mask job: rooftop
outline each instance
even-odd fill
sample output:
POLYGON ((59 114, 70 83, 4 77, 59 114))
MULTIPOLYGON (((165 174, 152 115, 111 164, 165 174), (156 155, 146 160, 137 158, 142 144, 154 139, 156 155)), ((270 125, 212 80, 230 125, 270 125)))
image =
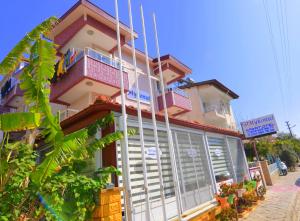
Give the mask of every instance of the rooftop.
POLYGON ((215 87, 220 90, 226 94, 227 94, 234 99, 240 98, 239 97, 239 95, 238 95, 223 84, 217 80, 216 79, 212 79, 210 80, 198 82, 189 82, 184 85, 179 87, 181 89, 190 88, 199 86, 210 85, 215 87))

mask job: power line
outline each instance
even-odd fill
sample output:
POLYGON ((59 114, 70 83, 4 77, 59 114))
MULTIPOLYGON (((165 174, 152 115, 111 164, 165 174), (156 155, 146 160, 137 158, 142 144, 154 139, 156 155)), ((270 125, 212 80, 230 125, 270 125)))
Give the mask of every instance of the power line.
MULTIPOLYGON (((292 89, 291 91, 290 82, 291 71, 290 64, 290 53, 288 47, 289 43, 287 29, 287 18, 286 11, 287 10, 283 10, 283 7, 282 0, 276 0, 276 6, 277 18, 280 36, 282 61, 282 75, 283 85, 284 95, 288 95, 289 96, 285 96, 286 100, 286 105, 289 106, 291 99, 292 89)), ((285 5, 285 9, 286 9, 286 3, 285 5)))
POLYGON ((269 10, 267 1, 265 0, 263 0, 263 4, 265 11, 265 15, 267 23, 270 39, 272 49, 273 53, 274 63, 275 61, 275 67, 279 80, 279 86, 281 97, 281 101, 283 108, 284 115, 287 116, 284 93, 282 86, 283 85, 282 81, 281 72, 279 64, 277 52, 275 43, 274 38, 275 40, 272 28, 272 22, 271 22, 269 10))
MULTIPOLYGON (((287 57, 288 73, 287 80, 288 88, 290 91, 291 92, 291 88, 290 85, 292 76, 291 61, 290 48, 289 31, 288 25, 287 12, 287 2, 285 1, 283 1, 283 7, 281 3, 281 8, 283 12, 285 19, 284 18, 284 23, 287 45, 287 57)), ((291 98, 293 97, 289 96, 290 99, 293 99, 291 98)), ((293 95, 292 94, 292 93, 289 94, 293 95)))

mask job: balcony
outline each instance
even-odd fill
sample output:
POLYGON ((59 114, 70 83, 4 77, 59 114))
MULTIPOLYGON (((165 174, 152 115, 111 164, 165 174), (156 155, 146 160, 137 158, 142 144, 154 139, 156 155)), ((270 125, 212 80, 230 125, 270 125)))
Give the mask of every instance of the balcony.
POLYGON ((3 94, 3 91, 1 91, 1 105, 4 107, 8 107, 17 108, 20 104, 22 101, 23 92, 20 88, 19 84, 18 83, 14 83, 16 84, 11 83, 11 86, 7 88, 7 89, 3 94))
POLYGON ((68 108, 60 112, 60 121, 61 121, 65 120, 78 113, 80 111, 76 109, 72 109, 68 108))
MULTIPOLYGON (((168 113, 172 116, 174 116, 187 112, 191 111, 192 109, 191 101, 187 94, 183 91, 177 88, 175 89, 171 88, 173 89, 168 89, 165 96, 166 96, 166 104, 168 113)), ((163 110, 163 104, 162 95, 158 96, 158 106, 159 112, 162 112, 163 110)))
MULTIPOLYGON (((102 54, 99 52, 89 48, 85 48, 84 50, 72 49, 74 53, 70 56, 66 56, 70 58, 66 63, 65 72, 57 78, 52 80, 51 91, 51 95, 50 97, 51 101, 64 104, 69 104, 77 100, 84 95, 92 93, 92 94, 103 95, 112 98, 120 94, 120 75, 119 71, 120 65, 117 60, 102 54)), ((129 87, 128 78, 128 74, 124 71, 124 87, 126 93, 129 87)))
POLYGON ((227 111, 226 111, 225 107, 221 107, 220 105, 208 105, 204 103, 204 107, 205 115, 206 118, 212 121, 215 121, 226 120, 226 115, 227 111))
MULTIPOLYGON (((192 71, 191 69, 174 57, 170 55, 165 55, 160 58, 162 67, 162 72, 165 83, 169 85, 170 84, 179 80, 185 77, 186 75, 191 73, 192 71)), ((153 58, 154 68, 154 74, 157 75, 159 74, 158 61, 158 60, 156 57, 154 60, 153 58)))

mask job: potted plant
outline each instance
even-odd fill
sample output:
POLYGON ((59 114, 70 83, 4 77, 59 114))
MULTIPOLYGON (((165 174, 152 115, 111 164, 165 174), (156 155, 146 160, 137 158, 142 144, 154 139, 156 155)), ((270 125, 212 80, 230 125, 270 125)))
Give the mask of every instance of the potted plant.
POLYGON ((236 207, 238 213, 240 214, 244 212, 245 210, 245 200, 241 197, 240 196, 237 200, 236 207))
POLYGON ((246 191, 246 188, 245 190, 243 182, 239 183, 238 183, 236 187, 236 193, 237 197, 241 198, 246 191))
POLYGON ((252 191, 248 191, 244 193, 243 196, 245 208, 247 211, 251 211, 253 209, 251 208, 253 204, 252 198, 253 200, 253 195, 252 197, 253 192, 252 191))
POLYGON ((235 210, 236 209, 234 209, 230 207, 224 209, 222 209, 222 212, 216 216, 217 219, 223 221, 229 221, 236 220, 237 216, 237 214, 235 210))
POLYGON ((235 195, 235 187, 230 184, 223 183, 220 187, 220 193, 216 196, 216 200, 220 203, 222 209, 223 208, 227 208, 234 203, 235 195))
POLYGON ((259 200, 263 200, 266 198, 264 196, 266 192, 266 188, 265 187, 261 185, 261 187, 260 185, 257 189, 257 196, 259 200))

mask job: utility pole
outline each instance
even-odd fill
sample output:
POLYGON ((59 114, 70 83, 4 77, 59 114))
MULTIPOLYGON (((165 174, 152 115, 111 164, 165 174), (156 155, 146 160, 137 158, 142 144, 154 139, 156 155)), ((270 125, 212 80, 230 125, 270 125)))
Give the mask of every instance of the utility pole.
POLYGON ((296 126, 296 125, 291 126, 289 121, 287 121, 285 122, 288 129, 291 137, 293 137, 292 128, 296 126))

